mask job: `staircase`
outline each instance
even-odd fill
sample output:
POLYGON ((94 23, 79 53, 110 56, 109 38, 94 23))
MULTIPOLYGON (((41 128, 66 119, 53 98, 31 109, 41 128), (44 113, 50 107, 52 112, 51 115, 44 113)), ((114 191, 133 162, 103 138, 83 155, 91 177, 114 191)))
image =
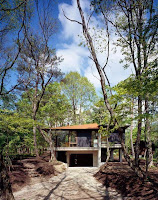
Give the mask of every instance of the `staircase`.
POLYGON ((41 175, 36 171, 36 167, 35 164, 31 163, 28 162, 28 164, 26 160, 24 160, 23 163, 24 169, 22 170, 24 170, 26 174, 29 174, 27 175, 31 178, 40 177, 41 175))

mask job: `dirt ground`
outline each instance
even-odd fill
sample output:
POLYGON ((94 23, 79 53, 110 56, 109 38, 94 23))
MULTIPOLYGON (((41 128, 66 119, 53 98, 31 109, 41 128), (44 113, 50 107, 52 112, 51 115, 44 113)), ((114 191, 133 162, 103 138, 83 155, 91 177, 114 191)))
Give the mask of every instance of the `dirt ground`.
POLYGON ((21 190, 24 187, 28 185, 32 185, 39 182, 44 181, 55 175, 57 175, 63 172, 66 168, 66 164, 57 161, 54 165, 50 162, 49 161, 49 156, 46 152, 46 154, 37 159, 35 157, 21 160, 14 160, 12 164, 11 170, 9 173, 11 183, 13 192, 21 190))
POLYGON ((108 163, 107 167, 104 170, 104 172, 102 171, 101 170, 94 175, 96 179, 102 183, 102 184, 108 188, 110 188, 109 187, 114 189, 124 197, 127 197, 124 199, 139 200, 158 200, 158 168, 154 167, 150 169, 150 181, 146 182, 142 180, 139 179, 130 168, 126 162, 121 163, 117 162, 110 162, 112 163, 108 163))
POLYGON ((34 184, 34 185, 24 187, 23 189, 19 191, 14 193, 15 199, 18 200, 49 200, 47 199, 54 200, 110 200, 108 199, 115 200, 121 200, 123 199, 121 195, 114 189, 105 187, 95 179, 93 175, 98 171, 98 168, 90 167, 77 167, 73 168, 69 167, 66 171, 59 175, 51 178, 46 181, 34 184))
POLYGON ((48 162, 50 156, 46 155, 39 159, 33 158, 26 159, 13 162, 13 166, 12 171, 10 175, 12 186, 14 192, 15 200, 92 200, 150 200, 158 200, 158 167, 150 168, 150 182, 145 182, 139 179, 129 167, 126 162, 121 163, 117 162, 109 162, 103 173, 99 168, 89 167, 84 167, 66 168, 65 164, 58 162, 54 165, 48 162))

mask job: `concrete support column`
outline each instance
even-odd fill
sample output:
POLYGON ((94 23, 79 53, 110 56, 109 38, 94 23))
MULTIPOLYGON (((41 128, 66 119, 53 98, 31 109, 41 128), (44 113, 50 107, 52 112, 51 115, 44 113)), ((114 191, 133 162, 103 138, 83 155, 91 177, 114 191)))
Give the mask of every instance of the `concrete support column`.
POLYGON ((66 154, 67 165, 69 168, 70 162, 70 155, 68 151, 66 154))
POLYGON ((114 149, 111 149, 110 152, 110 160, 113 161, 114 160, 113 153, 114 149))
POLYGON ((93 153, 93 167, 97 167, 98 165, 98 152, 96 151, 94 152, 93 153))
POLYGON ((58 158, 58 153, 59 152, 55 151, 55 156, 57 160, 58 158))
POLYGON ((122 149, 119 149, 119 162, 122 162, 122 149))

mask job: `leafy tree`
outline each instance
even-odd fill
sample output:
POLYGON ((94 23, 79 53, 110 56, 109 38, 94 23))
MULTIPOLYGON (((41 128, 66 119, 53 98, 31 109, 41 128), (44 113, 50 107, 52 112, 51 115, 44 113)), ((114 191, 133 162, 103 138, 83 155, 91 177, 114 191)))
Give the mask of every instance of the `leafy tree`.
POLYGON ((36 135, 36 116, 46 89, 51 82, 60 78, 62 74, 61 73, 57 66, 62 60, 55 55, 55 49, 50 48, 49 42, 56 30, 56 25, 53 21, 50 10, 50 5, 47 1, 40 10, 39 7, 38 1, 36 1, 36 9, 38 14, 39 30, 38 34, 33 32, 32 28, 25 28, 26 40, 24 41, 24 45, 22 50, 20 53, 20 58, 18 61, 18 66, 19 74, 23 74, 25 84, 19 89, 26 91, 28 95, 30 101, 32 105, 32 118, 34 122, 33 129, 34 138, 34 142, 37 158, 39 155, 37 146, 36 135), (31 88, 35 88, 31 92, 33 93, 29 96, 31 88))
MULTIPOLYGON (((6 104, 8 104, 8 94, 14 90, 19 85, 24 82, 22 80, 22 76, 20 77, 19 78, 19 82, 14 81, 13 85, 10 84, 10 75, 14 73, 16 68, 16 62, 19 56, 19 54, 22 48, 24 40, 25 40, 25 34, 23 34, 24 27, 25 27, 28 22, 29 17, 30 13, 31 15, 30 8, 31 1, 23 0, 12 1, 8 0, 4 1, 5 0, 0 0, 0 25, 1 23, 0 30, 0 61, 1 65, 0 70, 0 92, 2 107, 0 108, 6 107, 6 104), (9 40, 8 44, 6 41, 8 41, 9 40)), ((4 163, 2 151, 0 153, 0 177, 1 181, 0 194, 1 198, 6 199, 14 199, 11 188, 8 174, 4 163)), ((11 108, 9 103, 9 105, 8 109, 11 108)))
POLYGON ((84 123, 84 120, 82 118, 83 111, 88 109, 96 99, 97 98, 94 86, 90 83, 86 77, 81 77, 79 73, 77 72, 70 72, 70 73, 66 75, 64 79, 62 81, 62 88, 63 92, 67 98, 68 98, 71 105, 72 113, 72 120, 73 124, 75 124, 80 123, 78 124, 84 123), (79 116, 78 118, 76 117, 79 116))
MULTIPOLYGON (((35 124, 38 130, 37 135, 37 148, 40 149, 40 146, 45 146, 45 148, 48 144, 51 150, 51 158, 52 162, 55 158, 54 153, 54 144, 53 144, 51 132, 47 132, 42 129, 43 126, 43 128, 47 127, 48 129, 54 126, 54 127, 58 125, 59 126, 63 124, 64 124, 65 119, 67 119, 67 114, 69 106, 70 106, 67 99, 64 94, 61 93, 61 87, 59 83, 58 82, 54 82, 54 83, 49 84, 46 89, 40 104, 40 106, 36 115, 36 124, 35 124), (45 143, 42 142, 44 137, 45 143)), ((17 104, 17 109, 21 116, 26 117, 29 119, 32 119, 32 100, 34 93, 34 92, 33 88, 28 91, 23 93, 21 98, 17 104)), ((40 93, 40 90, 37 92, 40 93)))
POLYGON ((11 164, 10 155, 10 154, 15 155, 19 152, 16 152, 21 149, 24 150, 24 148, 28 148, 28 143, 25 143, 27 137, 27 141, 29 136, 29 140, 31 140, 30 135, 30 124, 32 124, 30 120, 25 118, 20 118, 22 117, 18 114, 12 111, 4 110, 0 110, 0 161, 0 173, 1 179, 0 194, 3 199, 14 199, 12 192, 8 174, 7 171, 11 164), (5 163, 3 158, 5 155, 5 163))
POLYGON ((41 103, 40 116, 45 122, 47 126, 51 127, 62 126, 68 123, 68 117, 70 110, 70 105, 68 101, 68 100, 64 94, 62 94, 62 91, 60 83, 56 82, 53 82, 55 83, 49 85, 46 90, 45 94, 41 103))

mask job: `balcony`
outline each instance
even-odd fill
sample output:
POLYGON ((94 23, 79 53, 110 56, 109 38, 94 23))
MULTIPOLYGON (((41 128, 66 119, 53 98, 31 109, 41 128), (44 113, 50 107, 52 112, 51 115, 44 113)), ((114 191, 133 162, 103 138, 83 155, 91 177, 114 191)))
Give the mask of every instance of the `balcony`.
POLYGON ((61 138, 57 138, 56 141, 55 146, 58 147, 76 147, 80 148, 81 147, 96 147, 97 149, 98 145, 98 139, 85 138, 77 137, 66 137, 68 138, 64 138, 62 141, 61 138))

